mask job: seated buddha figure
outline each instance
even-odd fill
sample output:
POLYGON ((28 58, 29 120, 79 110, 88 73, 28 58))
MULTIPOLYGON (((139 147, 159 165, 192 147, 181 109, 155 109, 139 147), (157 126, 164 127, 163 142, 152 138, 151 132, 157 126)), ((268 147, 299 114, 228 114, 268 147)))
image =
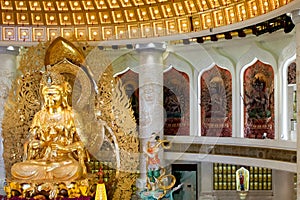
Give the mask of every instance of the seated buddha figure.
POLYGON ((29 139, 24 145, 24 161, 14 164, 11 169, 12 177, 18 180, 35 181, 69 181, 77 179, 86 175, 85 159, 87 158, 87 153, 82 142, 79 137, 81 133, 80 120, 79 116, 68 103, 68 97, 71 93, 71 87, 69 83, 65 81, 63 75, 53 72, 46 72, 41 81, 41 92, 44 99, 44 104, 41 110, 35 114, 29 133, 29 139))

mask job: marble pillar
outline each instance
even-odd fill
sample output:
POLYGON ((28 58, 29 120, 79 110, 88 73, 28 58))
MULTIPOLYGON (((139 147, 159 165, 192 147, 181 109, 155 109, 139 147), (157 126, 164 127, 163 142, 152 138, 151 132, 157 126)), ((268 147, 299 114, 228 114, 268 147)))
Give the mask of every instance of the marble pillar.
POLYGON ((285 171, 273 170, 272 176, 273 178, 273 200, 293 199, 295 199, 294 182, 294 173, 289 172, 285 171))
POLYGON ((0 66, 0 120, 1 124, 0 129, 1 134, 0 135, 0 193, 1 195, 5 195, 5 193, 3 189, 3 187, 5 183, 5 169, 3 157, 3 148, 2 129, 2 122, 4 114, 4 105, 8 96, 9 91, 11 87, 12 79, 13 81, 16 70, 16 57, 18 54, 18 49, 12 51, 8 51, 6 47, 0 47, 0 61, 1 59, 0 66))
MULTIPOLYGON (((139 59, 139 65, 137 68, 139 75, 139 118, 139 133, 141 152, 143 151, 143 149, 147 144, 152 133, 157 133, 162 139, 163 135, 164 118, 163 99, 163 54, 166 49, 166 45, 163 43, 149 43, 147 44, 137 44, 136 49, 139 59)), ((140 158, 140 177, 137 182, 137 187, 141 189, 145 188, 146 184, 146 157, 143 153, 141 153, 140 158)), ((159 158, 163 164, 162 152, 159 152, 159 158)))

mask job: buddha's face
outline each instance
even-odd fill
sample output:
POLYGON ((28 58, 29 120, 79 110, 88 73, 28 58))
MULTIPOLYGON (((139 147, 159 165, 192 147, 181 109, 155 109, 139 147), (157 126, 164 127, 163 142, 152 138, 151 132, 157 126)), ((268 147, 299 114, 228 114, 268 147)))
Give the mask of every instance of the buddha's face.
POLYGON ((58 87, 52 86, 50 87, 46 87, 43 89, 43 93, 44 97, 45 105, 50 108, 57 108, 61 106, 62 102, 62 95, 61 91, 58 87))

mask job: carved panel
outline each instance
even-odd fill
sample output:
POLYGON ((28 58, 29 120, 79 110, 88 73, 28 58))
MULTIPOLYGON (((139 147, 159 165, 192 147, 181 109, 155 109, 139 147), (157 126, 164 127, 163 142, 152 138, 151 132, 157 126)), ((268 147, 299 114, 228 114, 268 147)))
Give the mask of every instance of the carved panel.
POLYGON ((164 73, 164 86, 163 90, 164 94, 164 103, 165 115, 164 134, 167 135, 189 135, 190 131, 190 126, 189 128, 190 120, 190 105, 189 78, 187 74, 179 71, 173 68, 172 69, 164 73))
POLYGON ((201 86, 201 136, 209 136, 232 137, 232 77, 229 70, 223 69, 215 65, 212 69, 206 71, 202 74, 200 82, 201 86))
POLYGON ((271 66, 263 63, 260 61, 258 61, 246 69, 244 73, 244 81, 243 85, 244 89, 244 133, 245 137, 252 138, 262 138, 266 137, 269 138, 274 139, 274 74, 273 70, 271 66))

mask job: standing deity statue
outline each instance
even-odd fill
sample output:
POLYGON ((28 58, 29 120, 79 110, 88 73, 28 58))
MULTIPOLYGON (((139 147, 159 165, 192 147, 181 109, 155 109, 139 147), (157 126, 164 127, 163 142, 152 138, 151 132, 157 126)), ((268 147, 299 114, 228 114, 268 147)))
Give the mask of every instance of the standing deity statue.
POLYGON ((14 164, 11 169, 12 176, 17 180, 36 181, 49 181, 53 180, 58 181, 69 181, 79 179, 87 174, 87 170, 85 165, 85 161, 88 157, 87 152, 81 140, 80 141, 81 127, 80 118, 76 111, 69 105, 68 100, 72 90, 70 84, 64 80, 64 78, 61 74, 49 71, 45 73, 41 81, 41 90, 44 102, 44 104, 41 110, 35 114, 30 130, 29 140, 24 145, 24 161, 14 164))

